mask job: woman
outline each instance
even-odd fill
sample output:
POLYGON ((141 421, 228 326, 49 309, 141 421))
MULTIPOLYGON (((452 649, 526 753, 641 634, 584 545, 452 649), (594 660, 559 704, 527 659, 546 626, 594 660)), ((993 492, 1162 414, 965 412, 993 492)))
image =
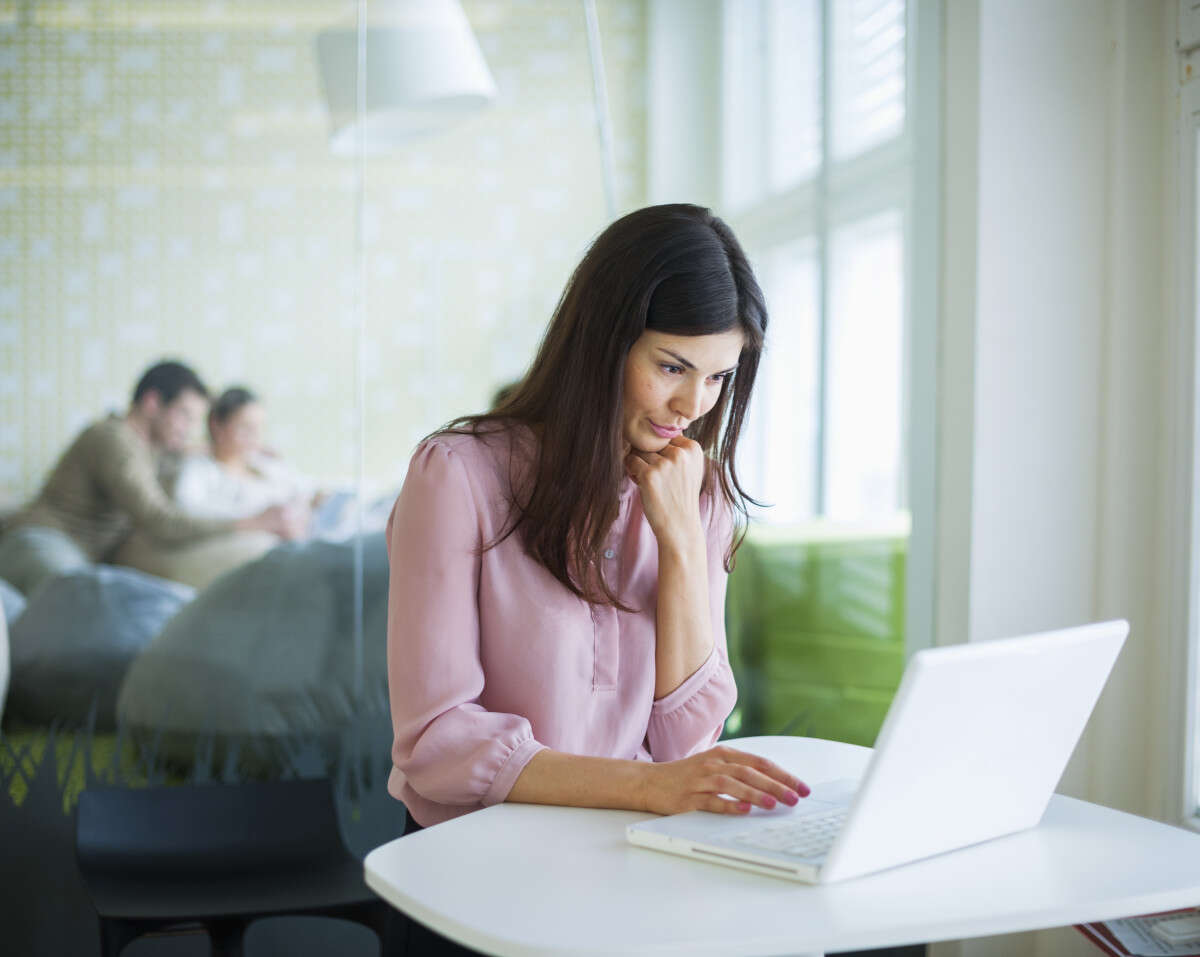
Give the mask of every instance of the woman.
POLYGON ((725 648, 723 611, 726 577, 735 550, 733 512, 745 517, 745 497, 732 462, 754 379, 768 317, 763 296, 740 246, 725 223, 700 206, 668 205, 639 210, 615 222, 599 236, 573 273, 530 371, 502 404, 488 413, 457 420, 419 445, 389 522, 389 688, 394 729, 391 793, 406 804, 413 831, 500 801, 634 809, 664 814, 700 808, 730 815, 797 802, 809 788, 772 762, 715 744, 737 695, 725 648))
POLYGON ((235 519, 255 514, 271 506, 287 506, 298 535, 307 527, 309 509, 314 497, 313 485, 264 450, 262 440, 266 413, 256 395, 246 388, 234 387, 225 390, 210 407, 207 422, 212 455, 190 455, 182 464, 174 484, 174 498, 181 507, 190 513, 210 517, 235 519))

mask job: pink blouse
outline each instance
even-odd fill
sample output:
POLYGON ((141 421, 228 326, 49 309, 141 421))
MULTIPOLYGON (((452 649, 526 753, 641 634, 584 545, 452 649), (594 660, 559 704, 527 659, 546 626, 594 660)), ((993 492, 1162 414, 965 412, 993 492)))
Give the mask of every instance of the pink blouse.
POLYGON ((656 539, 644 515, 637 487, 627 478, 621 485, 619 513, 602 552, 607 582, 630 613, 581 601, 525 552, 517 534, 479 555, 479 549, 507 527, 511 497, 509 472, 528 461, 533 438, 526 430, 435 437, 418 446, 389 521, 388 679, 394 740, 389 790, 424 827, 503 801, 527 762, 543 747, 580 755, 656 761, 672 761, 714 745, 737 697, 727 654, 723 612, 727 577, 722 563, 732 535, 732 514, 727 505, 714 510, 709 495, 701 499, 701 516, 706 528, 714 652, 695 672, 661 700, 654 700, 658 560, 656 539))

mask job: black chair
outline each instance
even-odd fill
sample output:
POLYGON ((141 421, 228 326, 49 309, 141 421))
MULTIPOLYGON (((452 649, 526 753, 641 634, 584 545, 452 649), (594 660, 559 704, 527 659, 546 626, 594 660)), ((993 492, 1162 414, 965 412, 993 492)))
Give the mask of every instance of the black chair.
POLYGON ((117 957, 128 943, 141 935, 199 925, 209 933, 214 956, 235 957, 242 954, 242 937, 249 924, 257 918, 292 915, 328 916, 358 922, 376 931, 384 955, 392 954, 395 924, 392 909, 364 885, 362 863, 345 849, 329 779, 225 785, 212 784, 171 787, 87 789, 79 797, 76 831, 76 855, 83 881, 99 916, 102 957, 117 957))

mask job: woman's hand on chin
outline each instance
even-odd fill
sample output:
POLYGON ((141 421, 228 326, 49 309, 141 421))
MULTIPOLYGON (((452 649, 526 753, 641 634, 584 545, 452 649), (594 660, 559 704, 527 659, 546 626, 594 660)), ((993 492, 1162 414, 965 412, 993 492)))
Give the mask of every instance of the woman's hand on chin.
POLYGON ((681 435, 673 437, 659 452, 649 452, 633 449, 625 458, 626 470, 639 488, 644 512, 661 548, 674 548, 686 551, 703 542, 703 531, 700 518, 699 501, 706 463, 702 447, 692 439, 681 435))

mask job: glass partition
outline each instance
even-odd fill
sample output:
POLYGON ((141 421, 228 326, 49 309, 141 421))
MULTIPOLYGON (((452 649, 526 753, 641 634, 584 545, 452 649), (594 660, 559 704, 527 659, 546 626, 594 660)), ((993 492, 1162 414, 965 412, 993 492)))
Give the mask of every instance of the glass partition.
MULTIPOLYGON (((88 953, 99 944, 83 888, 60 889, 61 873, 73 871, 71 813, 84 787, 170 785, 331 775, 340 797, 345 840, 357 853, 400 833, 405 811, 384 789, 390 764, 385 662, 387 564, 383 528, 416 441, 454 416, 487 408, 496 390, 522 374, 573 264, 607 220, 583 4, 463 2, 466 23, 496 84, 494 102, 369 157, 331 148, 332 121, 318 43, 327 32, 413 28, 457 4, 349 3, 331 0, 48 2, 0 4, 0 479, 5 572, 6 684, 0 750, 6 888, 6 944, 18 952, 88 953), (135 401, 135 386, 163 359, 187 367, 168 369, 135 401)), ((645 2, 604 0, 597 5, 608 71, 618 205, 627 210, 644 204, 645 2)), ((354 952, 359 939, 263 930, 287 953, 354 952)))
MULTIPOLYGON (((0 575, 8 679, 0 736, 0 831, 6 835, 3 914, 14 953, 97 951, 94 913, 74 874, 72 813, 81 789, 332 777, 345 841, 356 854, 401 833, 405 809, 386 793, 391 737, 386 698, 387 519, 417 442, 452 418, 489 408, 497 391, 522 376, 572 269, 608 220, 599 102, 607 102, 617 214, 648 204, 651 0, 597 1, 606 87, 598 98, 584 3, 567 0, 357 3, 340 0, 171 1, 50 0, 0 3, 0 575), (496 88, 492 100, 463 116, 421 113, 424 130, 367 153, 367 134, 330 138, 336 124, 375 108, 345 75, 380 53, 381 31, 419 27, 433 9, 462 13, 496 88), (334 30, 351 39, 337 68, 351 105, 335 106, 320 44, 334 30)), ((711 114, 724 133, 721 214, 747 246, 767 293, 773 327, 739 467, 748 492, 774 504, 774 521, 759 513, 730 585, 727 621, 741 698, 727 733, 817 733, 870 743, 902 664, 905 537, 904 298, 908 261, 905 4, 758 0, 711 5, 724 29, 725 87, 711 114)), ((369 938, 293 925, 258 931, 266 953, 373 953, 369 938)), ((138 944, 141 954, 190 953, 195 941, 138 944)))

